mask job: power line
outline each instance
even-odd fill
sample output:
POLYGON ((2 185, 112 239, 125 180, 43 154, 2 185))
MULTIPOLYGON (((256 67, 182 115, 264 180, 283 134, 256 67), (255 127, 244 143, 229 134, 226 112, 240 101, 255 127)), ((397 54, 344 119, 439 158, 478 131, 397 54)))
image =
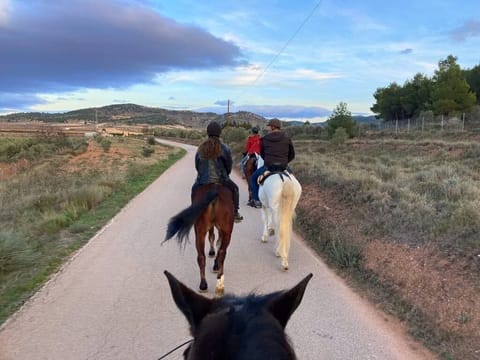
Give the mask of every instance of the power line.
POLYGON ((287 41, 281 49, 274 57, 270 62, 265 68, 260 75, 257 76, 257 77, 251 85, 249 85, 253 87, 260 78, 265 74, 268 69, 276 60, 287 47, 300 31, 307 22, 313 15, 316 10, 320 5, 322 1, 323 0, 320 0, 314 7, 293 34, 287 41))

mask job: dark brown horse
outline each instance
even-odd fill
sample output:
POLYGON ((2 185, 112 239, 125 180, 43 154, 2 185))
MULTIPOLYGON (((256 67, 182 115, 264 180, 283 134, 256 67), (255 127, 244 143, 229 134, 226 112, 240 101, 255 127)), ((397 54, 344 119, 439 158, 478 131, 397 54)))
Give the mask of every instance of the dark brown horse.
POLYGON ((205 240, 207 233, 209 234, 210 248, 209 255, 214 257, 215 253, 213 245, 214 239, 214 227, 218 232, 218 248, 217 255, 214 261, 213 271, 217 273, 216 295, 221 296, 224 291, 224 261, 226 256, 227 248, 230 243, 234 220, 234 205, 232 199, 232 193, 227 187, 220 184, 207 184, 198 187, 192 197, 192 205, 171 218, 168 225, 165 241, 176 235, 179 243, 184 245, 192 226, 194 226, 195 232, 195 242, 197 253, 197 260, 200 271, 200 280, 199 291, 206 291, 208 286, 205 277, 205 268, 206 264, 205 249, 205 240))
POLYGON ((292 360, 296 359, 294 351, 288 340, 284 331, 286 325, 292 315, 301 302, 307 285, 313 274, 308 275, 293 288, 264 295, 256 295, 252 294, 244 297, 238 297, 230 295, 221 298, 209 299, 198 294, 191 290, 179 281, 169 272, 165 271, 174 301, 189 322, 191 334, 194 338, 184 353, 184 360, 202 360, 206 359, 225 360, 256 360, 273 359, 292 360))
POLYGON ((245 173, 245 178, 247 182, 248 186, 248 191, 249 195, 248 202, 252 201, 252 192, 250 184, 250 179, 252 175, 257 169, 257 159, 255 154, 250 154, 245 165, 244 171, 245 173))

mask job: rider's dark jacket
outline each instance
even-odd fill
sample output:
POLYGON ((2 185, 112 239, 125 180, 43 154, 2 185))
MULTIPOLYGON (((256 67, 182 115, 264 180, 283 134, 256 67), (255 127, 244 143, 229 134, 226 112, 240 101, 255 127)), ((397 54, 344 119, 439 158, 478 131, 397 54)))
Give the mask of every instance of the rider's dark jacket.
POLYGON ((262 137, 261 146, 261 155, 264 160, 264 165, 268 168, 273 166, 277 166, 285 168, 289 162, 293 160, 295 156, 294 148, 291 139, 282 131, 274 131, 269 133, 262 137))
POLYGON ((214 159, 206 159, 202 158, 198 151, 195 156, 195 167, 197 171, 197 177, 195 183, 199 185, 211 183, 222 183, 229 179, 229 174, 231 173, 233 161, 232 160, 231 152, 228 146, 224 144, 221 144, 222 150, 221 155, 214 159))

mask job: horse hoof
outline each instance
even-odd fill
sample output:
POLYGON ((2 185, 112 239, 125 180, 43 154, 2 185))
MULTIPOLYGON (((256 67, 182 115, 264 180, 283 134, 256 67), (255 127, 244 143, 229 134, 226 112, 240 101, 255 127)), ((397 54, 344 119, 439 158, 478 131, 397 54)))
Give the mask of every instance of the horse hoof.
POLYGON ((273 236, 275 234, 275 230, 273 229, 269 229, 268 234, 270 235, 268 236, 273 236))
POLYGON ((283 266, 282 269, 284 272, 288 271, 289 267, 287 266, 283 266))
POLYGON ((218 297, 222 297, 224 294, 224 288, 216 288, 215 293, 216 296, 218 297))
POLYGON ((275 255, 276 257, 280 257, 281 256, 279 252, 277 251, 276 250, 275 255))
POLYGON ((215 257, 215 252, 214 251, 210 251, 208 254, 208 255, 210 258, 215 257))
POLYGON ((267 243, 268 241, 269 240, 265 237, 262 237, 261 242, 263 243, 267 243))
POLYGON ((199 288, 199 292, 203 293, 206 292, 207 292, 208 286, 206 282, 207 281, 201 281, 199 288))

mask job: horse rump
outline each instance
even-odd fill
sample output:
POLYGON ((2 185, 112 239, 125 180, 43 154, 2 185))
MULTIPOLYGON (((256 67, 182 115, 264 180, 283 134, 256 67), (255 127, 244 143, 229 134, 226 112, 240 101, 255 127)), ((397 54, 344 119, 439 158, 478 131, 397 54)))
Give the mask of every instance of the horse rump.
POLYGON ((163 242, 164 242, 170 239, 177 234, 177 240, 181 245, 187 239, 190 231, 197 219, 202 213, 205 208, 214 200, 218 197, 218 191, 214 189, 207 192, 198 202, 194 203, 171 218, 169 221, 167 228, 166 236, 163 242))

